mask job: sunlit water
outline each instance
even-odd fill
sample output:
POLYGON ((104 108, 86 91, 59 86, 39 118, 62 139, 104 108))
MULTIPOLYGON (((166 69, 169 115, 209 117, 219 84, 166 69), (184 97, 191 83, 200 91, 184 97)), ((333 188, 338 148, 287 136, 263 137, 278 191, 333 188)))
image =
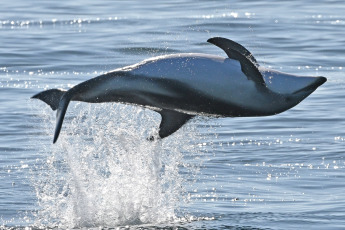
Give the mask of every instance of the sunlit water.
POLYGON ((0 224, 4 227, 63 228, 101 227, 148 228, 227 229, 341 229, 345 228, 345 163, 344 154, 345 136, 344 132, 345 66, 345 5, 340 1, 211 1, 172 1, 168 2, 146 1, 19 1, 2 2, 0 12, 0 224), (257 60, 264 66, 295 74, 326 76, 328 81, 298 106, 278 116, 259 118, 196 119, 164 141, 148 142, 147 137, 158 129, 160 115, 145 109, 111 103, 95 105, 71 102, 58 143, 52 145, 55 122, 55 112, 41 102, 29 99, 35 93, 51 88, 67 88, 112 69, 132 64, 157 55, 184 52, 198 52, 225 55, 219 48, 206 43, 207 38, 223 36, 241 43, 254 53, 257 60))

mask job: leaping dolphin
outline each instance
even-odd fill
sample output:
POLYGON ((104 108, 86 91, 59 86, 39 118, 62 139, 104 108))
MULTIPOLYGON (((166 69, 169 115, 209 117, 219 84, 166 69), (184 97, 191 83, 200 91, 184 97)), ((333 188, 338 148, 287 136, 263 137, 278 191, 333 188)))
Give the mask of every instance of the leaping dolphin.
POLYGON ((185 53, 166 55, 148 59, 136 64, 114 70, 81 83, 66 91, 57 89, 52 89, 41 92, 33 96, 47 103, 53 110, 57 110, 57 120, 53 144, 57 141, 69 102, 74 101, 79 101, 92 103, 117 102, 142 106, 158 112, 162 117, 157 138, 164 138, 172 134, 192 118, 197 115, 219 117, 246 117, 275 115, 292 108, 308 96, 327 80, 325 77, 309 77, 297 76, 261 67, 251 53, 241 45, 233 41, 219 37, 214 37, 207 41, 224 50, 228 58, 213 55, 196 53, 185 53))

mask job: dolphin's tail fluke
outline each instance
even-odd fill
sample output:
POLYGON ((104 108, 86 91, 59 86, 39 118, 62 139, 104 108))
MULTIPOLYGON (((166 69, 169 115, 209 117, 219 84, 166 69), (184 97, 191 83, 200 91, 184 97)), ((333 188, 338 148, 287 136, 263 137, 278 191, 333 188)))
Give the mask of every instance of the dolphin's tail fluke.
POLYGON ((63 95, 60 100, 59 103, 57 110, 56 119, 56 125, 54 137, 53 142, 54 143, 56 142, 59 136, 63 122, 67 108, 71 99, 72 98, 70 92, 69 94, 69 91, 64 94, 63 95))
POLYGON ((31 97, 32 98, 41 100, 50 106, 54 111, 58 108, 60 101, 60 100, 66 91, 61 90, 57 89, 51 89, 39 93, 31 97))
POLYGON ((51 107, 54 111, 57 110, 56 119, 57 117, 55 131, 53 143, 57 141, 62 126, 63 120, 65 116, 66 111, 73 94, 72 90, 68 91, 65 91, 57 89, 51 89, 39 93, 33 96, 32 97, 32 98, 39 99, 43 101, 51 107))

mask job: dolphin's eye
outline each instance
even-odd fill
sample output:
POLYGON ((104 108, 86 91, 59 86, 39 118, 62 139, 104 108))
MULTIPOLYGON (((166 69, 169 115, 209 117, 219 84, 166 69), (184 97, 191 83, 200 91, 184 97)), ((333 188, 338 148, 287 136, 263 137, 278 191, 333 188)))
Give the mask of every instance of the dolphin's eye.
POLYGON ((286 96, 285 99, 286 102, 290 102, 292 99, 292 97, 290 96, 286 96))

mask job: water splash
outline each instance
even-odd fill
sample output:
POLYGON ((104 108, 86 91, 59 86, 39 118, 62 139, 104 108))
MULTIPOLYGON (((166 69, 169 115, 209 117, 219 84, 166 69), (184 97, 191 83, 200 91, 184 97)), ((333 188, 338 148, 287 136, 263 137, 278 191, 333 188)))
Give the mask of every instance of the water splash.
MULTIPOLYGON (((197 153, 199 148, 190 141, 196 138, 195 132, 188 132, 191 126, 179 131, 172 136, 162 141, 151 142, 146 140, 156 129, 159 125, 160 118, 158 114, 142 108, 113 104, 94 105, 82 103, 71 103, 60 138, 56 145, 44 144, 42 152, 47 156, 37 163, 33 179, 39 208, 35 214, 36 226, 69 228, 78 227, 108 227, 173 221, 177 218, 176 213, 181 204, 188 199, 184 190, 184 185, 187 178, 181 171, 191 171, 195 165, 183 164, 183 158, 197 153)), ((45 124, 44 131, 52 135, 55 121, 54 113, 46 109, 42 118, 45 124)))

